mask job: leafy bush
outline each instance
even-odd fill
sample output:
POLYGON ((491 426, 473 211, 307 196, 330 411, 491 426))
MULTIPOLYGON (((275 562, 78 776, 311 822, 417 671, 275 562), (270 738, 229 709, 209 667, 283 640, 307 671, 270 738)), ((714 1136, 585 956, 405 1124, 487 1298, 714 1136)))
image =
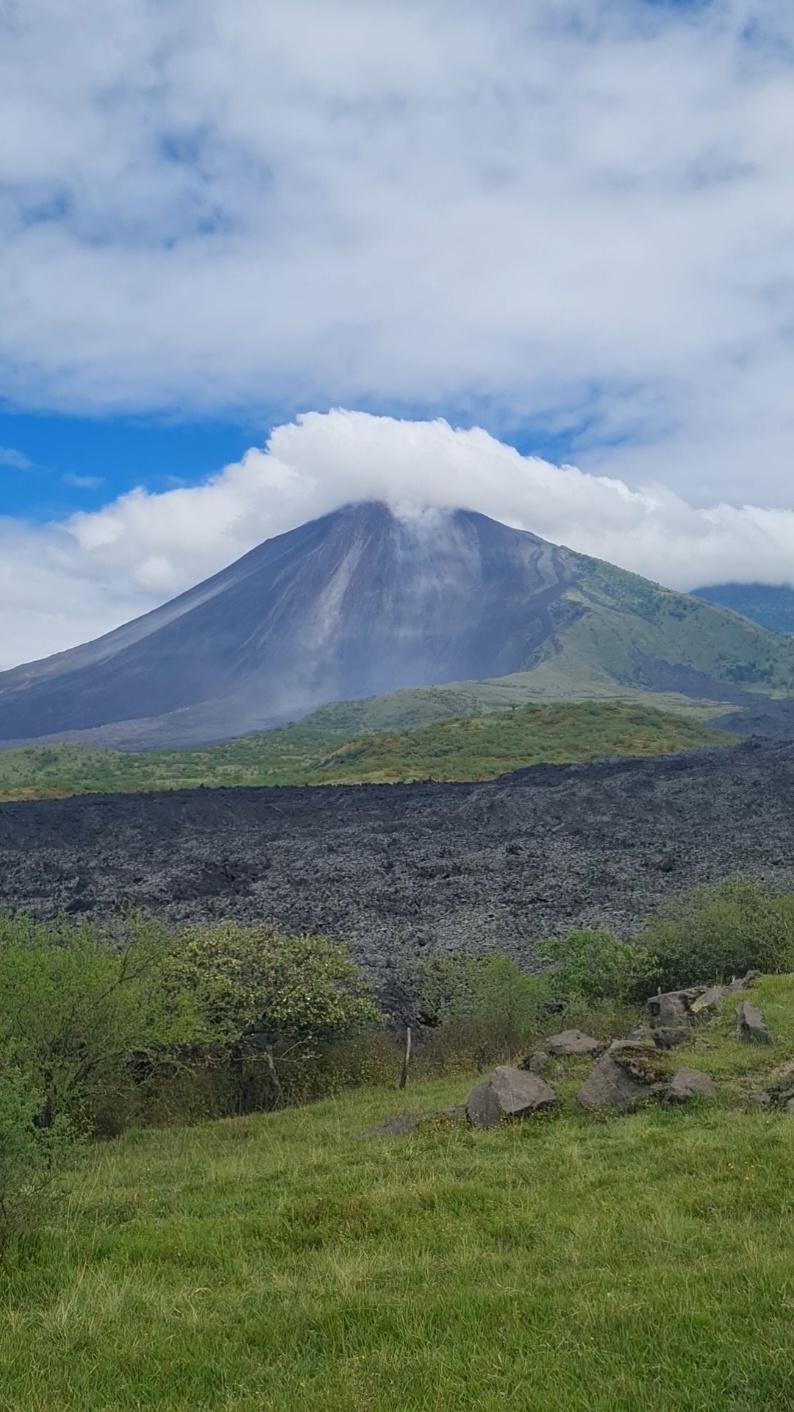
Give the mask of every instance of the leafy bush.
POLYGON ((544 977, 522 971, 513 957, 501 954, 485 956, 454 954, 433 957, 419 963, 414 974, 416 1000, 422 1019, 433 1028, 443 1027, 448 1050, 473 1051, 481 1062, 492 1056, 510 1056, 536 1030, 549 996, 548 984, 544 977))
POLYGON ((552 972, 554 992, 566 1001, 590 1003, 611 999, 623 1004, 646 998, 656 985, 656 965, 653 951, 646 944, 624 942, 605 928, 573 930, 564 936, 545 939, 539 946, 541 958, 553 968, 552 972))
POLYGON ((36 1122, 44 1101, 44 1093, 31 1074, 23 1069, 12 1054, 5 1052, 0 1058, 0 1259, 4 1258, 11 1241, 23 1234, 34 1234, 40 1219, 40 1204, 56 1173, 60 1161, 72 1145, 72 1132, 68 1123, 62 1119, 46 1129, 36 1122))
POLYGON ((173 942, 163 925, 131 915, 103 923, 85 920, 76 924, 63 920, 40 924, 25 916, 0 916, 0 1050, 30 1081, 41 1098, 37 1124, 45 1130, 65 1116, 86 1123, 96 1105, 109 1103, 132 1059, 144 1067, 197 1037, 197 1027, 189 992, 176 983, 173 942))
POLYGON ((658 982, 664 990, 700 983, 725 981, 752 968, 771 973, 794 970, 794 895, 773 896, 765 892, 757 881, 736 875, 716 885, 699 887, 669 902, 648 921, 640 940, 641 946, 654 956, 658 982))
POLYGON ((306 1065, 317 1062, 326 1046, 350 1038, 381 1019, 360 971, 343 947, 322 936, 287 935, 269 922, 246 928, 230 921, 212 927, 191 929, 184 938, 183 976, 205 1025, 206 1038, 233 1061, 239 1074, 238 1109, 268 1105, 268 1087, 272 1090, 271 1101, 284 1102, 290 1090, 294 1093, 304 1089, 306 1065))

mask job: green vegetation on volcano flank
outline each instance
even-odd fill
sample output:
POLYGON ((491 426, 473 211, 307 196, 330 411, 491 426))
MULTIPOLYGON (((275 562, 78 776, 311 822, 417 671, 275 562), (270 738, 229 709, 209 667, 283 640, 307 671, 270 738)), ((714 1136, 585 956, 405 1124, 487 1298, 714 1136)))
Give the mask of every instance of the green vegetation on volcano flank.
POLYGON ((689 716, 625 702, 583 702, 552 705, 527 704, 475 716, 455 717, 397 733, 360 733, 369 702, 326 708, 294 725, 203 750, 120 753, 78 745, 32 746, 0 754, 0 800, 98 792, 107 793, 210 786, 293 785, 409 781, 418 779, 481 780, 533 764, 584 761, 613 756, 646 756, 711 745, 727 746, 736 739, 689 716))

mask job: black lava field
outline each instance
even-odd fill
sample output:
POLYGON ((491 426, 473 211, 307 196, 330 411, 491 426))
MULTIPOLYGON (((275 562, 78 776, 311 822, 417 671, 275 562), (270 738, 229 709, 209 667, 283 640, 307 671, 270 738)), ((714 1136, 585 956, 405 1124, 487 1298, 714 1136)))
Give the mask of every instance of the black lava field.
POLYGON ((198 790, 156 794, 79 797, 0 805, 0 906, 49 917, 59 912, 104 915, 127 903, 178 921, 273 918, 290 928, 346 938, 384 996, 407 958, 435 949, 514 950, 530 960, 535 937, 572 926, 604 923, 627 935, 665 895, 740 870, 765 877, 769 884, 794 887, 794 743, 751 740, 731 749, 698 751, 650 760, 619 760, 590 765, 533 767, 484 784, 453 784, 198 790))

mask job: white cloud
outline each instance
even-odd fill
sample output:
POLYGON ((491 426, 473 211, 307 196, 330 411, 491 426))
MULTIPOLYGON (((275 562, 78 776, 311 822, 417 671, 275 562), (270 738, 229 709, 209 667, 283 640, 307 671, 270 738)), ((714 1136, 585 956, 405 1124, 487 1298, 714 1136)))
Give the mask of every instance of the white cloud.
POLYGON ((255 406, 489 407, 492 419, 580 430, 580 463, 620 473, 631 485, 657 480, 700 503, 753 497, 766 506, 790 500, 794 302, 794 9, 783 0, 720 0, 692 5, 599 0, 316 0, 83 0, 75 8, 53 0, 8 1, 0 10, 0 395, 31 405, 85 410, 255 406))
POLYGON ((28 457, 21 452, 13 448, 0 447, 0 466, 7 466, 14 469, 23 470, 30 469, 32 464, 28 457))
POLYGON ((621 481, 523 456, 480 429, 457 431, 443 421, 414 422, 339 410, 326 415, 312 413, 274 431, 265 451, 255 450, 202 485, 153 494, 137 489, 96 512, 74 514, 66 523, 44 527, 0 521, 0 636, 3 667, 33 659, 88 639, 153 607, 213 573, 261 541, 351 501, 382 498, 398 509, 460 506, 473 509, 682 589, 727 579, 794 582, 794 511, 722 504, 696 509, 662 486, 633 490, 621 481))

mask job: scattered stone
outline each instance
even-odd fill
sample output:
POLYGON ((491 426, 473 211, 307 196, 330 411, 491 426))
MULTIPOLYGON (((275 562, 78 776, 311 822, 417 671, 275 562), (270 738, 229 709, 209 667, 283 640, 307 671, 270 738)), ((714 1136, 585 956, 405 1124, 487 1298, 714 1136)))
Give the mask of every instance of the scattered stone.
POLYGON ((695 1097, 703 1097, 709 1099, 715 1099, 717 1095, 716 1087, 712 1078, 704 1072, 686 1067, 682 1067, 674 1074, 664 1100, 666 1104, 674 1105, 686 1102, 695 1097))
POLYGON ((537 1051, 520 1062, 519 1068, 530 1072, 534 1074, 540 1074, 548 1061, 549 1055, 543 1051, 537 1051))
POLYGON ((626 1110, 633 1107, 653 1093, 651 1086, 637 1081, 622 1065, 617 1063, 611 1054, 607 1053, 599 1061, 590 1076, 577 1094, 577 1102, 584 1108, 590 1110, 604 1108, 626 1110))
POLYGON ((604 1047, 600 1041, 584 1034, 577 1029, 569 1029, 551 1037, 545 1042, 547 1052, 556 1057, 576 1055, 594 1055, 601 1051, 604 1047))
POLYGON ((788 1114, 794 1114, 794 1098, 790 1098, 784 1103, 783 1111, 788 1114))
POLYGON ((508 1117, 521 1118, 531 1114, 557 1105, 558 1099, 553 1089, 536 1074, 508 1066, 498 1066, 491 1075, 490 1084, 503 1114, 508 1117))
POLYGON ((750 970, 741 978, 734 978, 727 987, 728 993, 737 993, 752 988, 762 973, 757 970, 750 970))
POLYGON ((746 1101, 754 1106, 767 1108, 772 1106, 772 1099, 770 1094, 765 1091, 757 1091, 749 1094, 746 1101))
POLYGON ((420 1115, 405 1112, 395 1116, 383 1123, 373 1125, 360 1134, 362 1139, 379 1138, 385 1138, 402 1136, 414 1130, 420 1121, 420 1115))
POLYGON ((489 1129, 499 1125, 502 1121, 503 1115, 501 1107, 490 1083, 486 1081, 476 1086, 469 1095, 466 1105, 466 1114, 469 1124, 473 1127, 484 1129, 489 1129))
POLYGON ((766 1025, 758 1008, 747 1001, 742 1001, 737 1007, 737 1030, 740 1038, 748 1042, 768 1044, 772 1042, 772 1037, 766 1025))
POLYGON ((658 1048, 672 1048, 687 1041, 691 1034, 692 1020, 691 1008, 701 993, 701 988, 696 987, 654 995, 647 1002, 653 1039, 658 1048))
POLYGON ((691 1013, 703 1018, 716 1014, 722 1000, 729 992, 729 988, 724 985, 714 985, 701 994, 691 1007, 691 1013))

